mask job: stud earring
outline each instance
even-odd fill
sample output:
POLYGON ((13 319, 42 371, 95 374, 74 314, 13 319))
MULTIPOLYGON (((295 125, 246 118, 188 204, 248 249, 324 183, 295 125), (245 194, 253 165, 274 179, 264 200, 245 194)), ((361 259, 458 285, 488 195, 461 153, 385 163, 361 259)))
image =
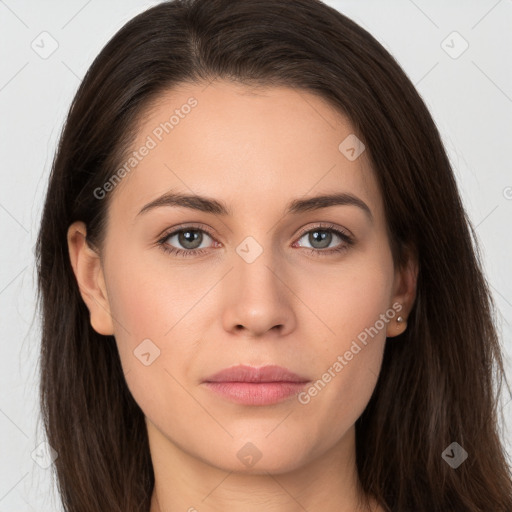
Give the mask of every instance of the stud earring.
POLYGON ((405 329, 407 329, 407 323, 405 319, 401 316, 398 316, 396 320, 397 322, 397 328, 401 331, 405 329))

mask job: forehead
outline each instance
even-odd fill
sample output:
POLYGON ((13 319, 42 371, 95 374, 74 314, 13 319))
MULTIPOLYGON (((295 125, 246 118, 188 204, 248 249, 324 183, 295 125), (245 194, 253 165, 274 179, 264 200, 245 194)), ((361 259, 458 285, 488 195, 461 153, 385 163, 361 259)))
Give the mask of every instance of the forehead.
POLYGON ((354 160, 354 152, 346 153, 347 147, 356 145, 357 137, 349 120, 320 96, 294 88, 280 87, 252 87, 220 81, 209 84, 183 84, 162 94, 141 116, 136 139, 130 151, 137 153, 131 157, 131 165, 126 166, 129 156, 123 164, 128 171, 117 187, 115 201, 133 218, 143 205, 169 190, 218 198, 230 206, 230 210, 239 215, 251 215, 275 207, 277 213, 293 199, 334 192, 349 192, 359 196, 370 206, 376 217, 382 210, 381 198, 365 150, 354 160))

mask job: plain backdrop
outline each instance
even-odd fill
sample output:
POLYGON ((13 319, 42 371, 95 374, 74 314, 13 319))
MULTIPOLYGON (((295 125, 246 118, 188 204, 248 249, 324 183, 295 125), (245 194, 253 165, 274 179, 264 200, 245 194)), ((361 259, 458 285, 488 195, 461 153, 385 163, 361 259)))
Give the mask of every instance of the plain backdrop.
MULTIPOLYGON (((38 395, 39 321, 35 309, 34 248, 47 181, 58 137, 70 103, 83 76, 94 58, 117 30, 136 14, 157 3, 139 0, 76 0, 46 1, 0 0, 0 145, 0 440, 0 512, 47 511, 61 510, 51 478, 51 466, 44 468, 38 462, 44 437, 40 421, 38 395)), ((326 2, 351 18, 372 33, 397 59, 427 104, 441 133, 455 171, 462 197, 480 241, 486 274, 500 312, 500 333, 507 365, 507 376, 512 377, 512 347, 511 338, 512 298, 510 222, 512 218, 512 170, 510 153, 512 130, 512 0, 433 1, 421 0, 341 0, 326 2)), ((502 430, 508 452, 512 454, 512 400, 504 394, 501 405, 505 418, 502 430)))

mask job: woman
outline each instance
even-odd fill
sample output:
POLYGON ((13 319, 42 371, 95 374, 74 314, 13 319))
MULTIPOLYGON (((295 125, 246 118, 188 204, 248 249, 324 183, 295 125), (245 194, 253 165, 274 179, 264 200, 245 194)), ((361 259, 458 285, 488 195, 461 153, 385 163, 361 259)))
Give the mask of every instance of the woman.
POLYGON ((54 466, 64 506, 69 511, 316 511, 512 511, 512 480, 497 426, 495 378, 504 379, 502 356, 493 318, 493 304, 482 270, 472 228, 460 200, 454 176, 434 122, 410 81, 387 51, 368 33, 337 11, 316 0, 272 1, 185 0, 162 3, 135 17, 118 32, 96 58, 75 96, 53 165, 37 247, 42 319, 41 401, 49 444, 59 453, 54 466))

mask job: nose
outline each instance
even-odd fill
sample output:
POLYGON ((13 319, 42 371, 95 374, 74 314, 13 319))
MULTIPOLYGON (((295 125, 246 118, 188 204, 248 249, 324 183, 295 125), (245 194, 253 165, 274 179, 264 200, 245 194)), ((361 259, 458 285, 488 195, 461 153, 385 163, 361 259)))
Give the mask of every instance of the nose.
POLYGON ((294 301, 293 285, 283 266, 278 264, 271 251, 263 251, 253 261, 236 256, 234 260, 234 265, 224 281, 222 291, 222 322, 225 330, 237 334, 244 333, 249 337, 260 337, 269 331, 274 331, 276 335, 285 335, 295 329, 296 317, 293 307, 294 301))

